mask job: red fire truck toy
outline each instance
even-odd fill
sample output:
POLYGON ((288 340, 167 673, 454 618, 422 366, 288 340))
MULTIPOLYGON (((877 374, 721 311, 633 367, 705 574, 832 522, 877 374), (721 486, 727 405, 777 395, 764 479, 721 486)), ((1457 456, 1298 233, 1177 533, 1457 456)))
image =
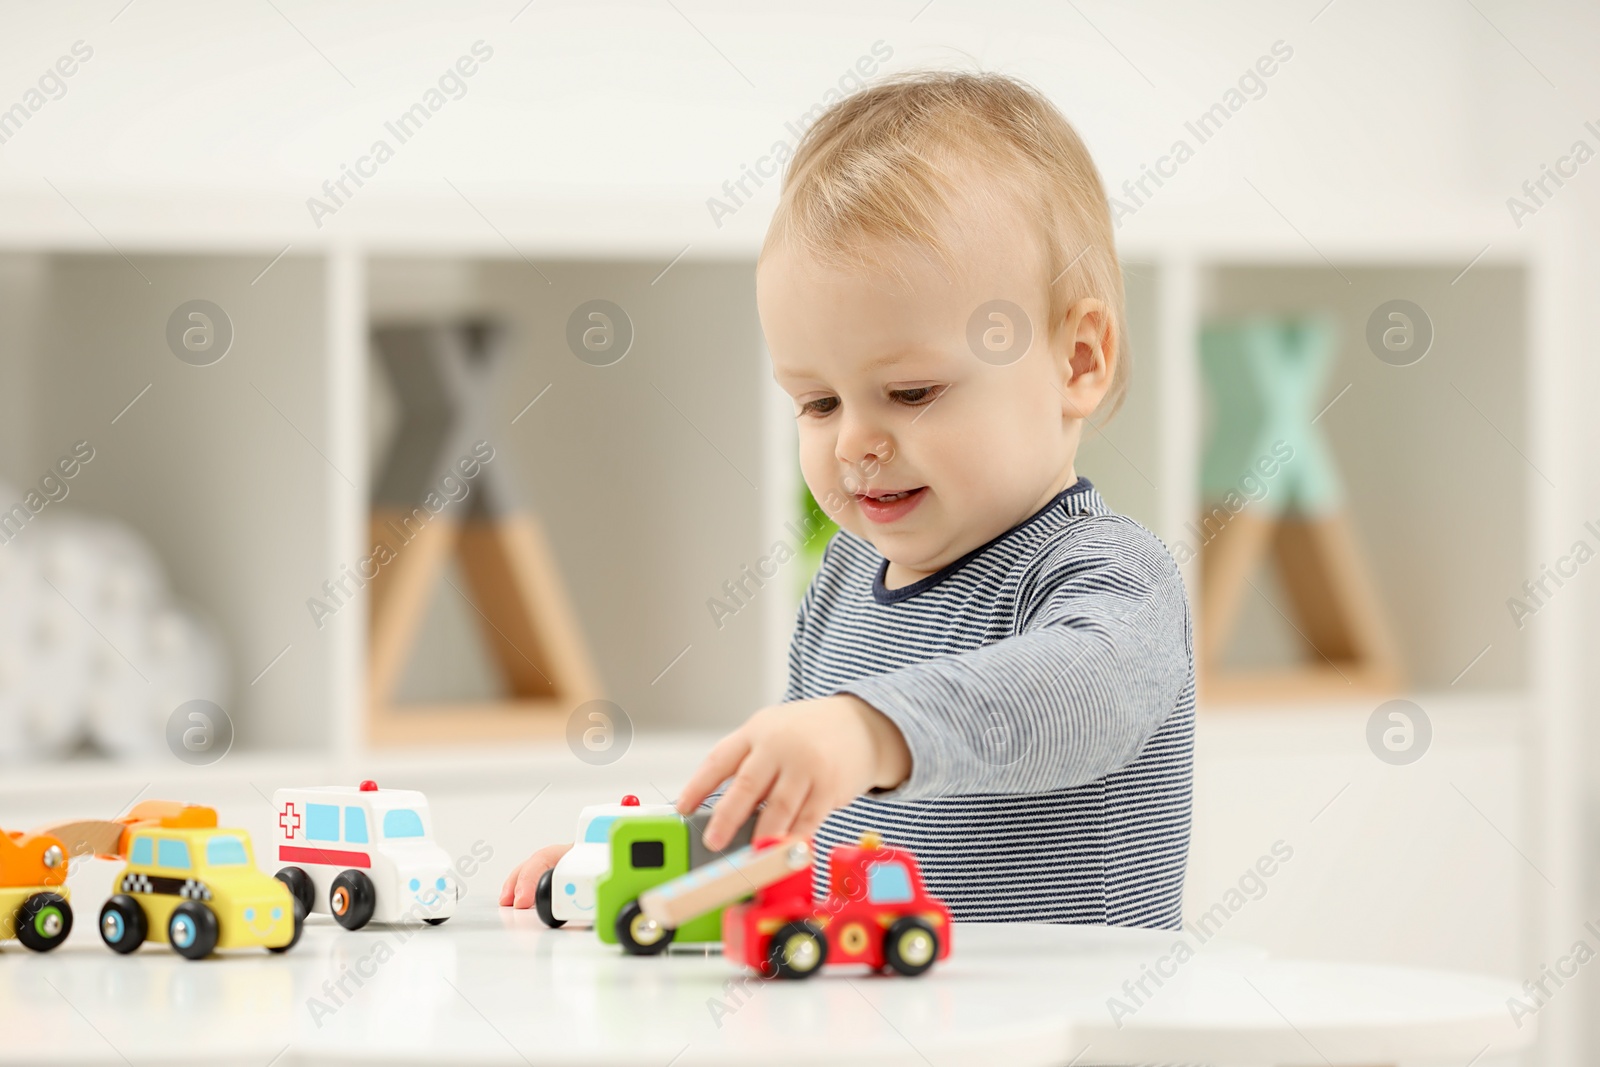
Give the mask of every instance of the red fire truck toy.
POLYGON ((865 834, 859 846, 835 848, 829 858, 829 893, 823 902, 811 899, 812 852, 808 841, 799 837, 765 838, 740 851, 640 895, 639 905, 648 919, 670 929, 706 911, 755 892, 753 899, 726 908, 723 915, 724 956, 770 977, 807 978, 827 964, 857 964, 910 976, 920 975, 951 951, 951 919, 948 907, 927 893, 915 857, 907 851, 884 846, 877 834, 865 834))

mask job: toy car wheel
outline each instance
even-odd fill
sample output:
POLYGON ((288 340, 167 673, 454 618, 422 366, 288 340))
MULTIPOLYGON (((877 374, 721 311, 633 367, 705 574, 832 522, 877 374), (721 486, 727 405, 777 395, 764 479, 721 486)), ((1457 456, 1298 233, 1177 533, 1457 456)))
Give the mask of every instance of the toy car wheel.
POLYGON ((186 900, 175 908, 168 921, 168 940, 172 948, 187 959, 198 960, 210 955, 215 948, 219 932, 217 918, 212 909, 200 901, 186 900))
POLYGON ((303 931, 306 910, 297 897, 291 902, 294 909, 293 931, 290 940, 282 946, 268 946, 269 951, 276 953, 286 952, 296 944, 300 938, 303 931))
POLYGON ((41 892, 28 897, 19 908, 14 921, 15 936, 25 947, 38 952, 50 951, 63 942, 72 928, 73 914, 70 904, 63 896, 53 892, 41 892))
POLYGON ((108 899, 100 911, 99 928, 102 939, 108 947, 121 954, 133 953, 147 938, 147 918, 141 906, 134 898, 125 894, 117 894, 108 899))
POLYGON ((309 915, 314 910, 315 890, 313 882, 308 873, 302 868, 291 866, 280 869, 274 876, 289 888, 293 896, 300 904, 305 915, 309 915))
POLYGON ((330 888, 329 897, 330 910, 340 925, 349 930, 360 930, 370 921, 374 913, 376 901, 375 890, 369 878, 358 870, 345 870, 335 877, 330 888))
POLYGON ((938 957, 940 945, 937 933, 926 920, 913 916, 907 916, 893 922, 885 936, 884 956, 888 966, 901 975, 915 976, 927 971, 938 957))
POLYGON ((787 924, 773 934, 767 952, 768 975, 788 979, 804 979, 819 971, 827 959, 828 949, 826 937, 817 925, 807 920, 787 924))
POLYGON ((630 955, 652 955, 662 953, 675 937, 676 929, 662 926, 644 914, 638 903, 636 899, 629 902, 620 912, 615 923, 615 930, 618 940, 630 955))
POLYGON ((566 920, 554 918, 553 909, 553 880, 554 870, 550 869, 542 873, 537 884, 535 896, 535 907, 540 920, 550 928, 558 928, 566 924, 566 920))

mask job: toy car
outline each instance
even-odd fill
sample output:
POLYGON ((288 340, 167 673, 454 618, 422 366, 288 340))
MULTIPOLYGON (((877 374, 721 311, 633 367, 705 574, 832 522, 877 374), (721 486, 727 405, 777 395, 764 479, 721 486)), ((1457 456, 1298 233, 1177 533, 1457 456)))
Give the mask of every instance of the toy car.
POLYGON ((45 952, 55 948, 65 940, 72 928, 73 914, 65 881, 69 857, 59 837, 46 832, 28 834, 12 831, 0 834, 0 940, 15 938, 32 951, 45 952))
POLYGON ((950 952, 951 917, 947 906, 926 892, 915 858, 907 851, 884 847, 877 834, 867 834, 858 846, 835 848, 829 858, 829 894, 821 904, 812 899, 812 851, 803 837, 763 838, 750 847, 647 892, 639 899, 645 921, 662 932, 659 938, 670 941, 677 924, 754 892, 754 899, 726 907, 721 913, 723 952, 728 959, 750 966, 768 977, 807 978, 827 963, 857 963, 914 977, 950 952))
MULTIPOLYGON (((213 808, 149 800, 136 806, 126 818, 102 825, 120 828, 113 851, 129 862, 100 913, 99 929, 104 943, 120 954, 132 953, 146 940, 167 942, 179 954, 191 960, 204 958, 217 949, 260 946, 279 953, 296 945, 302 931, 304 914, 288 888, 255 867, 249 835, 243 829, 219 828, 213 808)), ((106 855, 109 840, 103 840, 97 850, 106 855)))
POLYGON ((446 852, 432 840, 428 800, 419 790, 381 789, 369 779, 357 785, 276 790, 273 802, 278 811, 277 861, 288 864, 275 875, 310 912, 327 912, 345 929, 358 930, 371 921, 390 923, 413 918, 438 926, 453 915, 461 890, 446 852))
POLYGON ((950 953, 951 915, 947 905, 927 893, 915 857, 907 851, 885 847, 877 834, 864 834, 859 845, 836 847, 829 855, 829 895, 820 905, 812 900, 810 869, 803 869, 757 891, 752 901, 731 906, 722 914, 724 954, 770 977, 807 978, 827 963, 857 963, 910 976, 919 975, 950 953))
POLYGON ((703 846, 703 833, 711 817, 711 809, 704 808, 686 817, 675 814, 618 819, 610 828, 610 867, 596 881, 595 929, 602 943, 620 943, 628 954, 651 955, 664 951, 670 942, 716 942, 722 937, 720 909, 711 910, 669 931, 646 918, 637 898, 646 891, 703 866, 750 842, 756 818, 755 814, 745 821, 725 849, 713 851, 703 846))
POLYGON ((627 795, 616 805, 591 805, 581 810, 574 838, 574 845, 558 862, 554 868, 543 873, 536 887, 535 906, 540 919, 549 927, 558 928, 568 923, 591 925, 594 921, 596 880, 610 868, 609 832, 619 818, 635 816, 668 816, 676 814, 671 804, 641 805, 637 796, 627 795))

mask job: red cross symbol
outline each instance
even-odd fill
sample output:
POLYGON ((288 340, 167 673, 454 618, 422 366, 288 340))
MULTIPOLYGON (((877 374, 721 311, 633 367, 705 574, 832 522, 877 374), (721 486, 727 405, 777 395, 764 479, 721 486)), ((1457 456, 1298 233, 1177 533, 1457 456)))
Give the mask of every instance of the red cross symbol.
POLYGON ((293 802, 288 802, 280 812, 279 823, 280 827, 284 832, 286 837, 293 838, 301 823, 300 815, 295 811, 295 806, 293 802))

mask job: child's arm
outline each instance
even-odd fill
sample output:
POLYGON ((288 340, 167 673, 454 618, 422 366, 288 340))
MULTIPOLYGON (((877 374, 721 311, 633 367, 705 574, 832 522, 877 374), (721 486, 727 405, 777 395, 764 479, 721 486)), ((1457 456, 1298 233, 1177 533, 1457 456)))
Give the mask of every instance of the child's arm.
MULTIPOLYGON (((499 900, 500 905, 526 909, 534 906, 537 886, 543 872, 552 869, 572 846, 568 843, 545 846, 538 850, 511 871, 503 885, 499 900)), ((791 646, 788 659, 789 675, 784 702, 797 701, 801 693, 801 665, 799 636, 805 627, 809 608, 815 598, 809 588, 796 613, 796 640, 791 646)), ((703 790, 701 800, 680 809, 685 815, 694 810, 702 800, 708 804, 721 796, 721 790, 717 789, 706 795, 703 790)), ((730 826, 727 832, 730 837, 743 820, 730 826)), ((817 820, 827 814, 826 809, 817 820)))
POLYGON ((765 798, 768 809, 755 833, 812 833, 826 814, 871 788, 888 788, 882 799, 1047 791, 1089 782, 1131 762, 1172 711, 1189 676, 1191 639, 1184 587, 1173 560, 1153 537, 1129 538, 1119 518, 1084 523, 1038 558, 1021 584, 1016 635, 968 652, 932 659, 844 685, 836 696, 763 709, 715 747, 680 796, 680 810, 697 803, 730 773, 734 781, 720 800, 705 838, 713 848, 765 798))

